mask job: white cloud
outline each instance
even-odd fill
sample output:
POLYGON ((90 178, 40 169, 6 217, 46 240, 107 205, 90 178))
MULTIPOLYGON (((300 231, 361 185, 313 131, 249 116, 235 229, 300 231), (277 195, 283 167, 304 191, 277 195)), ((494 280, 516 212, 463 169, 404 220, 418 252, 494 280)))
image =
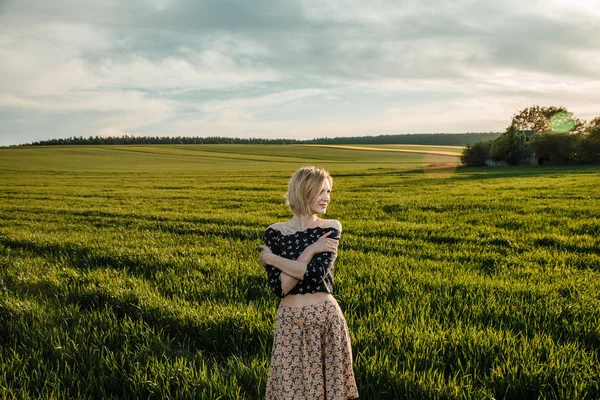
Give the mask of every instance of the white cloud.
MULTIPOLYGON (((26 114, 26 118, 20 117, 14 118, 11 131, 20 130, 34 134, 42 127, 48 138, 85 135, 120 136, 125 134, 133 135, 136 130, 143 127, 161 123, 175 115, 176 109, 175 104, 171 101, 148 98, 142 93, 130 91, 116 91, 114 92, 76 92, 65 95, 48 97, 41 100, 33 100, 26 97, 17 97, 13 95, 0 95, 0 109, 6 108, 20 111, 19 115, 26 114)), ((23 143, 34 140, 18 139, 23 143)), ((36 140, 41 139, 36 136, 36 140)))
POLYGON ((60 96, 54 96, 46 97, 40 100, 33 99, 26 97, 20 97, 9 94, 0 96, 0 106, 7 107, 17 107, 29 109, 35 111, 78 112, 92 111, 103 112, 138 113, 146 115, 153 120, 160 118, 164 118, 172 114, 174 103, 170 101, 148 98, 142 92, 128 91, 98 92, 83 92, 79 91, 60 96))
POLYGON ((299 90, 287 90, 282 92, 278 92, 252 98, 238 98, 221 101, 209 101, 202 104, 199 109, 217 119, 225 119, 236 116, 240 113, 243 119, 253 119, 253 111, 265 111, 269 109, 276 108, 295 101, 321 95, 325 92, 321 89, 301 89, 299 90))
POLYGON ((268 67, 254 65, 250 62, 245 60, 239 62, 232 58, 217 51, 209 50, 198 52, 184 48, 185 57, 179 56, 171 56, 157 60, 151 60, 139 55, 132 55, 128 60, 117 62, 111 59, 106 59, 101 63, 90 68, 101 80, 103 86, 110 87, 130 87, 150 89, 181 88, 213 89, 248 83, 278 81, 282 79, 282 74, 268 67))
MULTIPOLYGON (((235 58, 236 54, 230 55, 209 48, 199 51, 185 47, 176 50, 173 54, 155 59, 133 52, 116 57, 106 56, 86 59, 85 55, 90 52, 110 49, 111 36, 90 26, 52 23, 43 26, 14 27, 15 33, 0 33, 0 55, 2 59, 0 86, 3 92, 34 96, 67 93, 72 91, 120 87, 152 89, 167 88, 218 88, 248 83, 278 81, 283 79, 283 74, 248 58, 235 58), (72 42, 66 37, 74 37, 72 42)), ((225 43, 216 41, 221 48, 228 47, 248 53, 261 52, 260 46, 252 46, 251 42, 243 41, 235 47, 235 41, 230 38, 225 43)))
POLYGON ((25 95, 45 95, 68 92, 71 90, 96 88, 99 83, 98 79, 91 75, 87 63, 81 59, 81 53, 87 49, 92 48, 105 50, 110 48, 110 37, 101 31, 92 27, 80 24, 69 24, 53 22, 36 24, 22 25, 10 20, 3 33, 0 30, 0 58, 4 61, 0 65, 0 91, 9 93, 25 95))
POLYGON ((131 136, 135 136, 133 133, 125 131, 117 127, 111 126, 103 128, 102 128, 98 134, 98 136, 105 137, 114 137, 131 136))
MULTIPOLYGON (((240 56, 243 57, 248 57, 267 56, 271 54, 271 51, 266 43, 251 39, 242 35, 236 35, 228 33, 221 33, 217 34, 210 34, 197 37, 194 43, 198 46, 205 47, 213 50, 214 51, 234 57, 240 56)), ((181 48, 184 50, 193 52, 193 49, 186 47, 181 48)))

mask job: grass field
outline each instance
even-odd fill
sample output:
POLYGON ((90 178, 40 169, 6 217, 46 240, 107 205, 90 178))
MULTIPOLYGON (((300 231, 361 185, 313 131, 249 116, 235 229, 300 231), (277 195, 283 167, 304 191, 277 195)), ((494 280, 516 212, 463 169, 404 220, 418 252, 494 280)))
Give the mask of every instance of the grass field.
POLYGON ((310 144, 303 145, 305 146, 317 148, 321 148, 353 150, 364 150, 380 152, 419 153, 417 154, 424 154, 442 156, 458 156, 460 157, 463 147, 455 146, 449 146, 409 145, 342 145, 310 144))
POLYGON ((138 146, 64 146, 0 148, 0 168, 6 171, 85 171, 128 172, 211 172, 216 169, 230 172, 242 169, 246 171, 293 171, 296 166, 318 163, 335 170, 346 170, 383 167, 414 168, 429 164, 445 163, 458 165, 460 153, 448 155, 429 154, 426 152, 447 151, 446 146, 420 146, 421 153, 407 154, 399 154, 394 152, 317 147, 302 145, 157 145, 140 145, 138 146))
POLYGON ((335 294, 345 314, 351 333, 358 389, 362 399, 431 398, 447 399, 558 398, 596 399, 600 397, 600 172, 597 167, 526 167, 482 169, 422 169, 423 164, 453 164, 457 158, 449 156, 288 146, 178 146, 61 147, 0 149, 0 398, 91 399, 185 398, 204 399, 263 399, 277 299, 269 292, 258 256, 265 226, 290 217, 282 198, 290 175, 300 165, 325 165, 335 178, 328 218, 340 219, 344 227, 335 272, 335 294))

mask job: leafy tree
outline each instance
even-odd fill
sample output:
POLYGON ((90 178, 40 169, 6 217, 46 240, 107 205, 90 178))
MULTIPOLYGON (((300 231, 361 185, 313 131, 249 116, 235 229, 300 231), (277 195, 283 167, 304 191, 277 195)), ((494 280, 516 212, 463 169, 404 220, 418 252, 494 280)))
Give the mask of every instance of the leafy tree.
POLYGON ((586 124, 583 120, 576 119, 570 115, 563 115, 555 114, 558 117, 555 126, 559 127, 547 132, 536 133, 531 143, 539 159, 540 163, 562 164, 585 163, 596 163, 600 162, 600 116, 594 119, 586 124), (560 129, 561 124, 564 127, 569 127, 569 130, 564 129, 560 129))
POLYGON ((598 116, 587 123, 585 129, 586 133, 591 134, 600 135, 600 116, 598 116))
POLYGON ((511 165, 517 165, 534 151, 540 163, 563 164, 594 163, 600 163, 600 115, 587 123, 577 118, 564 107, 543 107, 535 105, 520 111, 513 116, 511 125, 507 129, 505 133, 495 140, 488 143, 468 146, 461 157, 463 163, 469 165, 481 165, 485 160, 480 160, 484 153, 496 161, 504 161, 511 165), (526 131, 534 131, 533 137, 529 140, 526 131))
POLYGON ((535 132, 545 132, 551 130, 551 126, 550 121, 553 116, 559 113, 564 113, 572 116, 565 107, 545 107, 534 105, 535 106, 528 107, 515 114, 512 119, 511 126, 521 131, 528 130, 532 130, 535 132))
POLYGON ((477 142, 472 144, 468 144, 463 151, 460 158, 462 163, 469 166, 484 166, 486 161, 490 156, 490 151, 493 140, 489 140, 485 141, 477 142))
POLYGON ((585 148, 582 152, 587 162, 600 163, 600 115, 587 123, 584 130, 586 137, 585 144, 585 148))
POLYGON ((572 135, 565 133, 544 132, 535 135, 531 141, 531 145, 535 151, 540 163, 565 164, 575 163, 580 161, 576 150, 581 147, 577 145, 582 139, 582 135, 572 135))
POLYGON ((574 141, 573 146, 573 161, 576 163, 593 163, 598 161, 594 161, 593 149, 590 147, 588 142, 589 136, 583 132, 571 135, 574 141))
POLYGON ((504 134, 494 141, 491 147, 491 159, 498 161, 505 161, 510 165, 518 165, 523 157, 526 139, 524 134, 512 125, 511 124, 504 134))

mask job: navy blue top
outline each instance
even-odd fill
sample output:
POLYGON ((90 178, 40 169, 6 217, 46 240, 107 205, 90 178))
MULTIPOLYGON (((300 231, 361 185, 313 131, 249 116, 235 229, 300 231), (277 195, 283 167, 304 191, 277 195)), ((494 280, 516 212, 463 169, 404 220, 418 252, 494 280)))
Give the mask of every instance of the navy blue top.
MULTIPOLYGON (((321 236, 330 231, 334 232, 328 238, 339 240, 339 231, 334 227, 323 228, 319 227, 311 228, 288 235, 283 234, 278 230, 270 227, 265 230, 264 237, 265 243, 274 254, 290 259, 296 260, 307 247, 318 240, 321 236)), ((328 252, 316 253, 308 264, 304 279, 299 281, 295 287, 287 293, 289 294, 302 294, 320 292, 333 293, 333 266, 335 258, 334 253, 328 252)), ((265 266, 268 277, 268 283, 271 290, 282 299, 284 295, 281 285, 281 270, 270 265, 265 266)))

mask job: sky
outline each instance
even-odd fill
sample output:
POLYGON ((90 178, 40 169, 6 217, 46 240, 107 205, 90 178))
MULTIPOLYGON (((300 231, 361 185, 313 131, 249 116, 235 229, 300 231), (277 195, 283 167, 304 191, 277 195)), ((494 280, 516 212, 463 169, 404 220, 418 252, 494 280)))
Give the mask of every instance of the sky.
POLYGON ((357 0, 178 0, 0 0, 0 146, 71 136, 209 136, 311 139, 309 138, 414 133, 503 132, 516 112, 531 105, 564 106, 577 117, 588 120, 600 114, 600 4, 597 0, 436 0, 357 0))

